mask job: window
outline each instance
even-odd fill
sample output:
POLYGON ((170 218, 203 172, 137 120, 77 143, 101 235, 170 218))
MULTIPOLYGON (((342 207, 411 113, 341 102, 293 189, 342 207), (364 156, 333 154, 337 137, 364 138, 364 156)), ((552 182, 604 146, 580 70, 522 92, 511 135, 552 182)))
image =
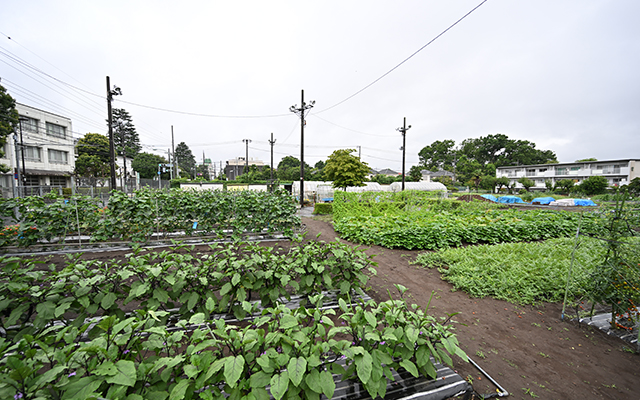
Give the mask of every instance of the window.
POLYGON ((47 135, 48 135, 61 138, 65 138, 65 127, 48 122, 46 124, 46 131, 47 135))
POLYGON ((526 172, 526 176, 536 176, 536 170, 534 169, 527 169, 526 172))
POLYGON ((561 167, 563 168, 556 168, 556 175, 567 175, 568 173, 567 168, 561 167))
POLYGON ((31 161, 40 162, 41 160, 41 148, 32 146, 25 146, 23 152, 24 150, 24 156, 26 161, 31 161))
POLYGON ((49 149, 48 152, 48 158, 50 163, 63 164, 68 164, 68 153, 64 151, 49 149))
POLYGON ((24 178, 26 187, 27 186, 39 186, 40 184, 40 180, 38 176, 28 175, 25 177, 24 178))
POLYGON ((1 158, 8 159, 9 157, 8 158, 9 147, 8 143, 5 143, 2 147, 2 153, 1 158))
POLYGON ((579 171, 580 169, 580 167, 571 167, 570 170, 573 171, 579 171))
POLYGON ((61 176, 51 176, 49 179, 51 187, 52 186, 57 186, 66 187, 66 185, 67 181, 65 177, 61 176))
POLYGON ((24 132, 29 132, 38 133, 38 125, 39 121, 36 119, 28 117, 22 116, 20 116, 20 120, 21 127, 24 132))
POLYGON ((546 172, 547 170, 547 168, 540 168, 539 171, 541 173, 546 172))

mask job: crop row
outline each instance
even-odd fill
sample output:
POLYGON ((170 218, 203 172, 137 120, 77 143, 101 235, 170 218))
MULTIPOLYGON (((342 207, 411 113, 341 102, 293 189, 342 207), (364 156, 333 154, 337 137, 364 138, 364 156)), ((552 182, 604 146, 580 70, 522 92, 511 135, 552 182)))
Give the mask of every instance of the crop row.
POLYGON ((147 242, 154 233, 166 233, 177 232, 189 235, 240 236, 246 232, 267 233, 280 232, 290 236, 300 225, 300 219, 296 215, 296 208, 287 192, 280 190, 272 193, 252 191, 184 191, 176 188, 166 192, 143 189, 131 194, 112 191, 106 207, 98 200, 87 196, 77 196, 67 199, 53 193, 44 197, 37 196, 2 200, 0 204, 0 215, 13 219, 17 226, 5 228, 0 234, 0 246, 11 245, 28 246, 42 240, 51 240, 73 234, 91 235, 91 241, 128 240, 139 242, 147 242))
POLYGON ((307 296, 327 290, 338 290, 341 298, 361 291, 368 280, 368 274, 375 273, 374 264, 365 253, 338 242, 313 242, 293 247, 287 251, 277 252, 271 247, 264 247, 254 244, 231 244, 212 246, 209 254, 193 254, 188 247, 157 252, 146 252, 138 249, 129 256, 126 263, 82 260, 77 256, 70 256, 63 268, 43 268, 41 264, 17 258, 3 259, 0 274, 0 324, 9 339, 14 335, 34 334, 44 329, 54 320, 62 321, 67 326, 97 315, 114 315, 124 319, 122 308, 132 302, 139 308, 165 311, 177 308, 183 317, 202 312, 208 319, 211 312, 233 314, 240 319, 245 317, 246 311, 242 306, 243 301, 260 300, 262 307, 272 306, 282 299, 290 299, 291 294, 307 296))
POLYGON ((335 388, 333 374, 359 381, 372 396, 384 395, 393 370, 406 371, 415 376, 435 377, 434 361, 451 364, 450 354, 466 358, 450 326, 401 299, 406 289, 398 285, 400 300, 351 305, 351 294, 362 290, 373 265, 369 255, 340 243, 311 242, 282 252, 252 244, 222 244, 207 254, 193 254, 192 246, 158 252, 146 252, 136 249, 125 262, 94 262, 70 256, 62 268, 14 258, 3 259, 0 281, 0 315, 2 326, 0 341, 0 398, 84 399, 95 397, 129 399, 231 399, 281 397, 319 399, 320 395, 331 397, 335 388), (294 292, 308 295, 308 305, 291 310, 280 302, 294 292), (337 289, 339 310, 322 309, 322 290, 337 289), (214 314, 228 311, 240 318, 251 315, 244 323, 232 325, 214 314), (136 302, 133 313, 125 314, 122 308, 131 302, 136 302), (265 308, 258 315, 258 302, 249 302, 253 293, 265 308), (171 313, 179 306, 179 315, 171 313))
MULTIPOLYGON (((391 248, 424 249, 435 249, 461 245, 465 243, 484 243, 493 244, 507 242, 529 241, 571 236, 580 224, 582 233, 595 234, 602 232, 602 217, 595 213, 586 213, 582 214, 562 211, 502 209, 493 207, 470 205, 443 200, 428 205, 425 201, 419 209, 412 210, 405 207, 404 212, 386 213, 378 216, 366 211, 359 215, 357 213, 337 219, 334 215, 334 228, 344 238, 361 244, 374 244, 391 248)), ((363 207, 357 204, 356 208, 363 207)))

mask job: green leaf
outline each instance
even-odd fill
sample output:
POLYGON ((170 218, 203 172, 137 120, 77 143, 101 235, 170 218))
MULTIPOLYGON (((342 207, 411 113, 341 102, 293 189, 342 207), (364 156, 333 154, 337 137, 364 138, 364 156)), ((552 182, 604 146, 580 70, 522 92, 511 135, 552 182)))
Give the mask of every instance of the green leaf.
POLYGON ((407 328, 406 326, 405 332, 404 332, 406 336, 411 343, 415 343, 417 341, 419 334, 419 330, 412 326, 408 326, 407 328))
POLYGON ((333 377, 331 373, 327 371, 321 371, 319 379, 323 394, 328 398, 331 399, 333 396, 335 389, 335 383, 333 377))
POLYGON ((227 357, 224 366, 224 374, 227 384, 232 388, 234 388, 244 369, 245 361, 243 355, 235 356, 231 356, 227 357))
POLYGON ((66 302, 57 306, 54 312, 54 317, 57 318, 64 314, 66 311, 71 305, 71 303, 70 302, 66 302))
POLYGON ((116 384, 124 386, 134 386, 136 382, 137 378, 135 365, 133 361, 123 360, 119 360, 115 365, 116 370, 116 374, 107 378, 106 381, 108 383, 116 384))
POLYGON ((344 312, 347 312, 347 308, 348 308, 347 304, 344 299, 340 298, 339 297, 338 301, 340 309, 344 312))
POLYGON ((168 292, 165 290, 161 288, 155 288, 153 292, 153 297, 155 298, 162 303, 165 303, 169 299, 168 292))
POLYGON ((295 386, 299 386, 300 383, 306 372, 307 362, 305 358, 301 357, 294 357, 290 359, 287 369, 291 380, 291 381, 295 386))
POLYGON ((363 355, 359 355, 355 357, 356 369, 358 377, 363 384, 366 384, 369 380, 371 375, 372 367, 372 358, 370 354, 365 350, 363 355))
POLYGON ((370 311, 366 311, 364 314, 364 316, 368 323, 374 328, 376 328, 378 324, 378 323, 374 315, 370 311))
POLYGON ((407 370, 409 372, 415 377, 419 377, 419 374, 417 368, 415 364, 409 360, 403 360, 398 364, 407 370))
POLYGON ((43 374, 39 376, 37 382, 36 386, 40 387, 41 386, 52 381, 57 378, 58 374, 59 374, 67 368, 66 366, 57 366, 47 371, 43 374))
POLYGON ((271 378, 270 383, 271 387, 270 390, 271 394, 276 400, 280 400, 286 392, 289 384, 289 376, 288 371, 283 371, 282 373, 276 374, 271 378))
POLYGON ((203 324, 205 320, 205 316, 204 313, 195 313, 189 320, 189 324, 197 325, 198 324, 203 324))
POLYGON ((175 385, 171 391, 169 398, 169 400, 180 400, 184 399, 185 395, 185 394, 191 383, 191 379, 185 379, 180 381, 177 385, 175 385))
POLYGON ((258 371, 258 372, 252 374, 250 378, 250 387, 255 388, 264 388, 270 383, 271 375, 263 372, 262 371, 258 371))
POLYGON ((101 307, 106 310, 110 308, 115 302, 117 298, 116 294, 112 292, 108 292, 103 298, 101 302, 101 307))
POLYGON ((320 372, 316 369, 312 369, 309 374, 307 374, 305 378, 305 382, 309 388, 313 391, 317 393, 321 393, 323 392, 322 387, 320 384, 320 372))
POLYGON ((39 303, 36 307, 36 310, 38 314, 38 316, 46 320, 49 320, 54 318, 55 308, 56 308, 55 303, 54 303, 50 301, 47 301, 43 303, 39 303))
POLYGON ((205 304, 205 307, 209 313, 213 313, 215 311, 216 307, 216 302, 214 298, 209 296, 205 304))
POLYGON ((235 273, 232 278, 231 282, 233 286, 237 286, 241 279, 241 275, 239 273, 235 273))
POLYGON ((77 380, 71 382, 63 387, 62 388, 63 392, 62 396, 62 400, 74 400, 85 399, 90 398, 97 388, 101 385, 103 381, 99 378, 95 376, 90 376, 88 377, 84 377, 77 380))
POLYGON ((286 329, 294 327, 298 325, 298 319, 293 316, 289 314, 283 314, 280 321, 280 328, 282 329, 286 329))
POLYGON ((418 367, 422 367, 425 365, 430 362, 430 352, 427 346, 421 345, 423 346, 419 346, 415 353, 417 364, 418 367))

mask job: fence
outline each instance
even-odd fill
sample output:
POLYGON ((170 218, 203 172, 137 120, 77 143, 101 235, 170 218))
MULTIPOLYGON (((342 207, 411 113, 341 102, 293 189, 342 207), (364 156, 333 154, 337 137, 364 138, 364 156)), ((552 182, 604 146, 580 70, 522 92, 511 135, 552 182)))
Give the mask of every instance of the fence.
POLYGON ((562 317, 569 316, 595 326, 635 344, 640 353, 639 329, 640 318, 640 209, 625 205, 623 201, 617 201, 615 206, 608 209, 603 213, 604 227, 602 234, 597 237, 589 237, 581 235, 579 227, 576 233, 572 256, 572 264, 567 277, 567 283, 562 317), (598 262, 585 269, 583 255, 589 251, 599 251, 598 262))

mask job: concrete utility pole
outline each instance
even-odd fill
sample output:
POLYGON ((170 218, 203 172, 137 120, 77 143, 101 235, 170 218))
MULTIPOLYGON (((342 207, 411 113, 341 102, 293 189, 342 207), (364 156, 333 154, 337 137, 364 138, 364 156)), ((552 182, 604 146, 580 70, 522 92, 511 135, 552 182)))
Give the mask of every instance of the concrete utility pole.
POLYGON ((305 111, 312 108, 316 101, 311 101, 308 105, 304 101, 304 89, 301 92, 301 106, 297 109, 296 105, 291 106, 289 110, 297 115, 299 115, 301 119, 301 155, 300 190, 300 204, 301 208, 304 207, 304 141, 304 127, 306 123, 305 120, 305 111))
POLYGON ((245 143, 246 143, 246 148, 245 167, 245 172, 243 173, 249 173, 249 165, 248 150, 248 146, 251 141, 250 139, 243 139, 242 142, 245 143))
POLYGON ((273 139, 273 133, 271 133, 271 138, 269 141, 269 142, 271 146, 271 152, 270 171, 270 191, 273 191, 273 147, 276 141, 277 140, 273 139))
POLYGON ((175 169, 175 176, 179 178, 180 176, 178 169, 175 168, 175 153, 174 140, 174 136, 173 125, 171 125, 172 146, 171 152, 172 152, 173 159, 173 163, 171 163, 171 167, 172 175, 173 177, 174 172, 173 172, 175 169))
POLYGON ((23 134, 22 122, 27 120, 23 118, 19 118, 20 140, 20 147, 22 166, 22 173, 21 182, 22 186, 26 186, 26 167, 24 151, 23 134))
POLYGON ((401 190, 404 191, 405 187, 405 164, 406 142, 406 131, 411 128, 411 125, 407 126, 406 123, 406 116, 403 121, 403 127, 402 127, 395 129, 401 133, 403 137, 402 154, 402 185, 401 190))
POLYGON ((355 147, 359 148, 358 149, 358 158, 361 159, 361 146, 359 145, 355 147))
POLYGON ((114 86, 113 90, 111 89, 110 80, 109 76, 106 77, 107 93, 108 117, 108 129, 110 145, 110 190, 116 190, 117 186, 116 187, 115 158, 115 148, 113 132, 112 107, 111 104, 114 95, 121 95, 121 91, 119 87, 114 86))
POLYGON ((14 197, 22 197, 20 193, 20 185, 22 182, 22 178, 20 162, 19 149, 18 140, 18 136, 15 132, 14 135, 15 152, 16 162, 16 171, 18 183, 17 188, 17 193, 14 197))

